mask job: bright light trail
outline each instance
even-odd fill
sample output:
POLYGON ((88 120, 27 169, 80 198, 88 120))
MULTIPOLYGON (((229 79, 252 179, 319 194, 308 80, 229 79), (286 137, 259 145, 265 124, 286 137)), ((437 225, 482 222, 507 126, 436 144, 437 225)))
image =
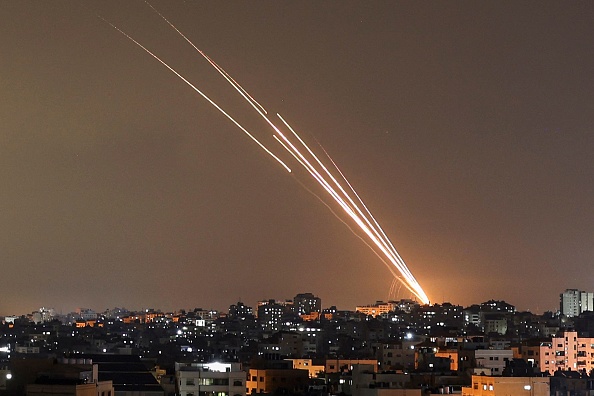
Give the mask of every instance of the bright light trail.
MULTIPOLYGON (((387 256, 406 278, 412 283, 416 281, 399 255, 377 222, 373 217, 356 192, 340 171, 333 161, 332 162, 335 166, 359 201, 373 221, 373 225, 364 212, 360 210, 358 206, 335 178, 289 124, 279 115, 279 117, 297 138, 310 154, 338 188, 339 193, 332 189, 327 182, 321 182, 334 199, 340 204, 350 217, 358 223, 360 227, 387 256), (359 224, 361 220, 366 224, 359 224), (359 213, 355 215, 354 211, 359 213), (332 191, 328 191, 329 187, 332 191), (342 198, 346 198, 347 202, 342 198)), ((317 171, 315 176, 316 180, 323 178, 317 171)))
POLYGON ((289 173, 292 170, 279 158, 266 147, 248 131, 224 110, 216 103, 200 90, 191 83, 165 62, 133 38, 110 22, 101 17, 100 18, 126 37, 158 61, 199 94, 213 106, 223 114, 247 135, 266 152, 282 165, 289 173))
MULTIPOLYGON (((147 1, 144 1, 183 38, 205 59, 209 62, 242 97, 266 122, 274 131, 273 137, 310 175, 357 225, 362 232, 366 235, 371 244, 364 239, 347 224, 348 228, 358 237, 363 240, 388 268, 395 278, 423 303, 428 305, 429 299, 408 268, 388 237, 363 201, 326 151, 322 149, 347 187, 344 187, 290 125, 278 113, 277 116, 297 140, 293 142, 270 120, 265 109, 235 80, 221 67, 196 46, 176 27, 147 1), (383 256, 378 253, 376 249, 382 252, 383 256)), ((285 167, 290 172, 292 171, 281 159, 269 150, 219 106, 181 75, 162 60, 127 34, 112 24, 105 21, 161 63, 197 92, 222 113, 251 138, 263 149, 285 167)), ((322 200, 336 217, 338 215, 322 200)), ((392 284, 390 293, 395 289, 392 284)), ((308 191, 313 192, 304 186, 308 191)))
POLYGON ((146 0, 145 3, 168 24, 198 52, 237 90, 243 97, 247 96, 252 103, 256 104, 266 115, 267 112, 262 105, 255 100, 246 90, 223 69, 216 64, 212 59, 201 50, 188 38, 171 22, 162 14, 146 0))

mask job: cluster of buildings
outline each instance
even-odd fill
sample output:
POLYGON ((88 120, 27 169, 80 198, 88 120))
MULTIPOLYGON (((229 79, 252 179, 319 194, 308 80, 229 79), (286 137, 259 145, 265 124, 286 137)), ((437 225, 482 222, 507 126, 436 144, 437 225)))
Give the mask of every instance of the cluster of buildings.
POLYGON ((393 396, 453 393, 468 395, 594 395, 594 313, 592 307, 592 294, 575 290, 567 290, 560 295, 560 310, 539 315, 528 312, 519 312, 510 303, 492 300, 466 307, 448 303, 423 305, 411 300, 381 302, 357 307, 353 310, 339 310, 335 307, 322 308, 321 299, 310 293, 300 293, 290 300, 262 300, 254 308, 239 302, 230 306, 227 312, 197 308, 172 312, 150 309, 135 312, 117 308, 99 312, 84 308, 64 316, 45 308, 27 315, 3 317, 0 327, 0 395, 169 396, 240 396, 262 394, 393 396))

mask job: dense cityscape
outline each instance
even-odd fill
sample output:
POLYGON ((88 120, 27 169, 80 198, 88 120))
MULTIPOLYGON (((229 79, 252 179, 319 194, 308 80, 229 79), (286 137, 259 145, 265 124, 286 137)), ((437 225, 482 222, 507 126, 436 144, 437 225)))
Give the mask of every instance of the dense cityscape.
POLYGON ((0 1, 0 120, 0 180, 2 291, 0 302, 0 396, 423 396, 441 394, 472 396, 594 396, 594 244, 594 167, 591 160, 594 149, 594 2, 236 1, 21 1, 0 1))
POLYGON ((517 311, 515 306, 504 301, 491 300, 466 307, 448 303, 424 305, 409 299, 358 306, 352 311, 323 306, 320 298, 311 293, 299 293, 291 299, 258 301, 255 308, 239 302, 230 306, 227 312, 199 308, 169 312, 152 309, 138 311, 116 308, 98 312, 86 307, 65 315, 57 314, 54 309, 46 308, 24 315, 2 317, 0 345, 0 391, 2 395, 38 395, 46 394, 114 396, 119 395, 240 396, 259 394, 386 396, 455 393, 466 395, 593 395, 594 388, 594 293, 569 288, 560 294, 559 309, 541 314, 517 311))

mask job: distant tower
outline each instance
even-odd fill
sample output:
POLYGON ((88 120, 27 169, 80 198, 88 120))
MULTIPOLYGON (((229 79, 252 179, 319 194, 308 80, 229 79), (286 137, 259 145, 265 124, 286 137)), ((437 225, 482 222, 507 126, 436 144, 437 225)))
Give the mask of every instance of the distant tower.
POLYGON ((239 303, 229 306, 229 317, 232 318, 244 318, 253 317, 253 311, 252 307, 247 306, 241 302, 237 302, 239 303))
POLYGON ((560 312, 567 317, 572 317, 579 316, 582 312, 589 311, 594 311, 594 293, 581 291, 574 289, 566 289, 560 296, 560 312))
POLYGON ((285 313, 286 307, 280 304, 274 300, 269 300, 267 304, 263 301, 258 302, 258 306, 257 310, 258 316, 258 320, 261 326, 264 331, 276 332, 281 330, 281 319, 285 313))
POLYGON ((300 293, 295 296, 293 302, 294 306, 294 310, 297 315, 310 314, 313 312, 321 312, 321 299, 315 296, 311 293, 300 293))
POLYGON ((580 306, 581 312, 590 311, 594 311, 594 293, 590 292, 584 292, 582 291, 580 295, 580 306))

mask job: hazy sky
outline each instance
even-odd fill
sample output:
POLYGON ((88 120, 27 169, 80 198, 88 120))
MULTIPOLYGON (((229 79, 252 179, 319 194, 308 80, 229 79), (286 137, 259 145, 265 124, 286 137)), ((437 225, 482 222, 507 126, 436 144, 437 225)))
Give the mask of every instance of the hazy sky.
MULTIPOLYGON (((375 215, 432 301, 466 305, 496 298, 536 312, 557 308, 560 291, 571 287, 594 292, 594 2, 534 2, 266 1, 250 2, 177 1, 153 3, 173 23, 244 86, 268 111, 280 113, 311 142, 319 141, 345 173, 375 215)), ((103 16, 153 51, 263 138, 272 133, 206 62, 143 2, 5 1, 0 3, 0 288, 0 314, 21 314, 44 306, 67 312, 81 306, 102 310, 110 307, 178 309, 198 307, 224 309, 240 299, 250 306, 265 298, 291 298, 298 292, 314 292, 324 304, 346 309, 388 298, 392 277, 381 261, 322 204, 230 122, 168 70, 102 20, 103 16)), ((411 297, 401 289, 399 298, 411 297)))

